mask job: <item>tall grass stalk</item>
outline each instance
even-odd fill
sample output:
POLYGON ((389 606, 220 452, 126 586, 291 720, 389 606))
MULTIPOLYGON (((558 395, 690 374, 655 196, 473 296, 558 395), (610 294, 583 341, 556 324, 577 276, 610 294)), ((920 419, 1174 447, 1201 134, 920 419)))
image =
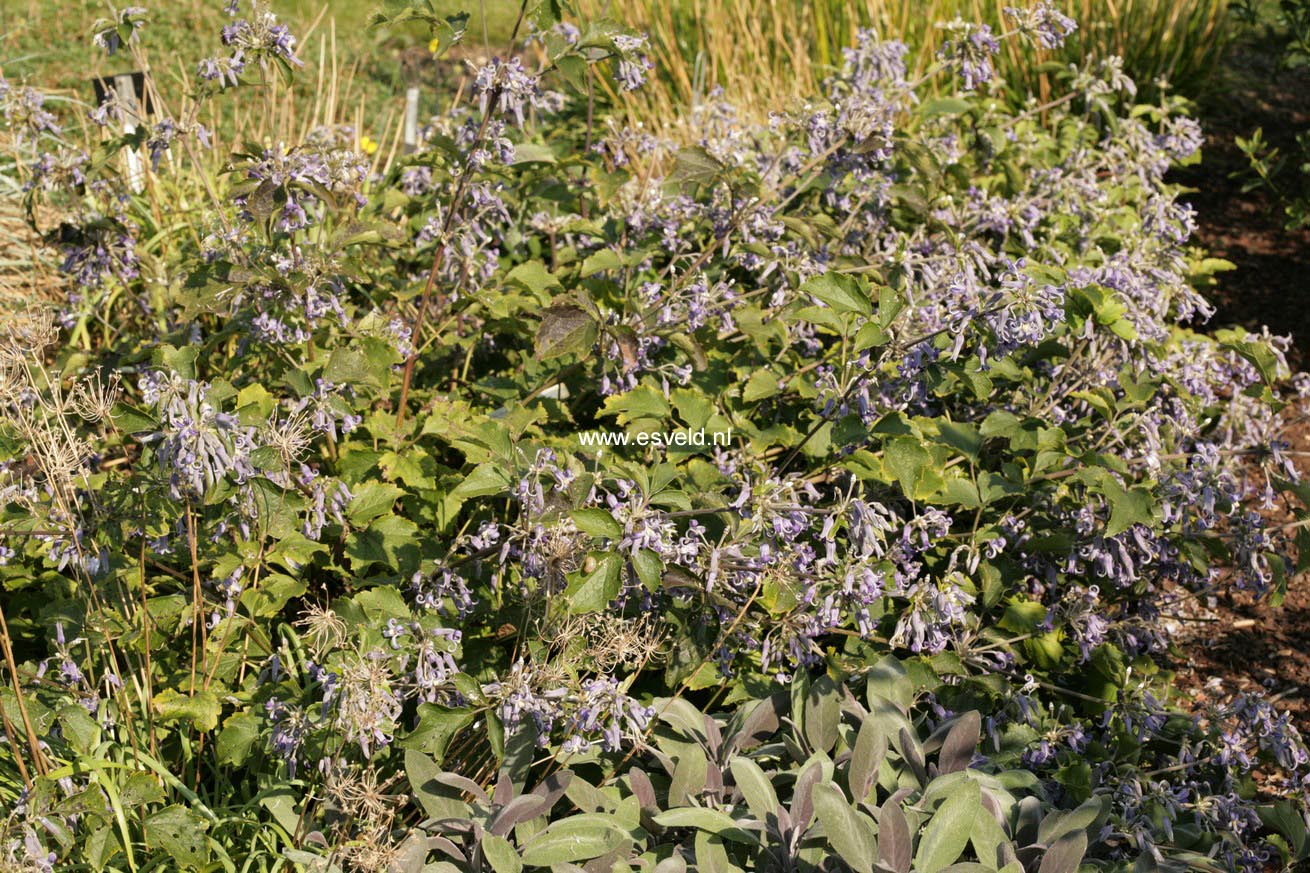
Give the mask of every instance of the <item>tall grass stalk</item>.
MULTIPOLYGON (((1005 6, 1024 5, 1018 0, 658 0, 631 0, 619 5, 600 0, 580 0, 585 14, 599 13, 603 7, 649 33, 658 74, 646 90, 621 97, 610 90, 610 97, 627 101, 637 118, 657 128, 667 128, 719 86, 750 114, 761 116, 788 106, 813 93, 842 62, 842 50, 854 44, 858 30, 871 27, 883 38, 905 41, 913 50, 907 59, 913 72, 922 76, 932 65, 943 34, 932 22, 962 18, 987 22, 1001 30, 1005 6)), ((1053 91, 1049 73, 1037 69, 1045 61, 1071 62, 1075 57, 1122 55, 1127 71, 1148 91, 1162 77, 1173 90, 1194 95, 1220 58, 1230 38, 1228 0, 1067 0, 1055 4, 1079 22, 1079 30, 1061 50, 1048 53, 1009 40, 997 62, 998 77, 1008 82, 1017 101, 1031 94, 1043 100, 1053 91)))

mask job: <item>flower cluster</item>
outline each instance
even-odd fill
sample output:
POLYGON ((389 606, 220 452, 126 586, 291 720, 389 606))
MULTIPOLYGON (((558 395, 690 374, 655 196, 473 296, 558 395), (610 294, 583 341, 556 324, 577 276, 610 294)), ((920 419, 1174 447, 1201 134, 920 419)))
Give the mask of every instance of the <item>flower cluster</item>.
POLYGON ((238 484, 256 473, 250 455, 257 446, 255 428, 241 425, 236 416, 222 411, 209 399, 210 386, 205 383, 185 379, 177 373, 156 372, 143 375, 139 388, 144 401, 156 407, 160 413, 159 461, 170 482, 170 490, 175 497, 202 497, 221 480, 229 477, 238 484))
POLYGON ((268 61, 275 62, 286 68, 297 68, 303 66, 303 61, 296 55, 297 39, 262 0, 251 0, 250 18, 236 18, 240 5, 238 0, 227 5, 227 12, 236 19, 222 29, 222 42, 229 53, 202 59, 197 69, 197 75, 204 82, 213 84, 220 88, 234 87, 240 84, 240 78, 250 64, 261 65, 268 61))
POLYGON ((58 136, 62 130, 55 115, 45 108, 46 96, 41 92, 28 86, 15 86, 0 75, 0 115, 8 128, 15 131, 19 143, 33 141, 44 134, 58 136))
POLYGON ((992 58, 1001 46, 989 25, 971 23, 959 19, 944 26, 947 34, 938 55, 944 62, 957 69, 962 79, 964 90, 971 91, 992 80, 994 73, 992 58))

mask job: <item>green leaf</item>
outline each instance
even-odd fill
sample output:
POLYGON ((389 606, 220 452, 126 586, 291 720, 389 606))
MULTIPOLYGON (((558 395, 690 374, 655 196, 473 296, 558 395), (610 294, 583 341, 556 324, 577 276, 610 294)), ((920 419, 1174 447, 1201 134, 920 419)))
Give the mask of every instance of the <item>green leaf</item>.
POLYGON ((587 278, 608 270, 614 270, 622 268, 625 264, 623 255, 611 248, 604 248, 591 254, 583 261, 580 272, 581 277, 587 278))
POLYGON ((596 322, 588 313, 578 306, 565 304, 548 307, 543 311, 535 342, 536 356, 543 361, 574 353, 586 353, 591 351, 596 341, 598 330, 596 322))
POLYGON ((586 813, 555 821, 530 839, 523 847, 521 855, 523 864, 546 867, 556 864, 589 860, 612 852, 629 840, 629 835, 609 816, 597 813, 586 813))
POLYGON ((370 481, 357 486, 347 509, 346 515, 351 524, 357 527, 363 527, 376 518, 390 512, 397 498, 405 492, 392 484, 374 481, 370 481))
POLYGON ((869 670, 867 676, 867 687, 871 702, 875 698, 880 698, 894 704, 903 711, 908 709, 913 702, 915 691, 913 682, 908 675, 904 666, 894 655, 886 655, 869 670))
POLYGON ((887 738, 873 715, 866 715, 862 721, 858 732, 847 772, 848 785, 855 800, 865 800, 876 783, 880 769, 888 748, 887 738))
POLYGON ((1067 812, 1053 811, 1046 816, 1040 824, 1037 835, 1038 842, 1050 845, 1067 834, 1074 832, 1084 832, 1097 821, 1103 810, 1101 799, 1094 798, 1082 803, 1079 807, 1067 812))
POLYGON ((357 387, 363 385, 377 386, 381 384, 373 369, 367 356, 353 349, 339 348, 332 352, 323 372, 323 378, 338 385, 357 387))
POLYGON ((1008 604, 998 624, 1002 628, 1017 634, 1030 634, 1039 626, 1044 623, 1048 611, 1046 606, 1036 601, 1014 599, 1008 604))
POLYGON ((970 838, 976 857, 997 860, 997 849, 1003 843, 1007 842, 1008 836, 991 814, 980 814, 975 819, 974 826, 970 838))
POLYGON ((970 839, 976 815, 991 815, 982 807, 980 786, 972 780, 966 780, 942 803, 926 827, 915 858, 915 870, 924 873, 936 873, 957 860, 970 839))
POLYGON ((492 462, 485 462, 477 466, 452 493, 455 497, 464 498, 479 497, 500 494, 506 491, 510 487, 511 481, 509 476, 501 466, 492 462))
POLYGON ((1150 525, 1153 521, 1154 501, 1149 491, 1138 485, 1125 490, 1112 476, 1107 474, 1102 478, 1102 490, 1110 504, 1111 514, 1105 532, 1105 536, 1116 536, 1136 524, 1150 525))
POLYGON ((968 100, 957 97, 939 97, 924 101, 919 107, 919 114, 925 118, 944 115, 957 115, 967 112, 973 108, 973 104, 968 100))
POLYGON ((800 291, 819 299, 838 312, 872 315, 872 304, 867 291, 862 288, 858 280, 846 274, 828 272, 808 280, 800 286, 800 291))
POLYGON ((577 576, 569 585, 564 594, 565 601, 568 605, 568 612, 572 615, 584 614, 603 610, 617 597, 621 587, 621 574, 623 559, 619 554, 613 552, 604 556, 589 574, 577 576))
POLYGON ((307 589, 307 583, 303 580, 281 573, 270 573, 261 580, 258 585, 251 586, 241 593, 239 600, 242 607, 253 617, 271 617, 279 614, 289 601, 304 594, 307 589))
POLYGON ((89 755, 99 741, 101 731, 98 722, 92 718, 85 708, 79 704, 68 704, 59 710, 58 720, 64 737, 79 754, 89 755))
POLYGON ((668 182, 677 185, 686 183, 697 184, 710 184, 724 171, 724 165, 704 148, 699 146, 691 146, 678 151, 675 157, 675 167, 667 178, 668 182))
POLYGON ((381 585, 359 593, 352 598, 374 625, 384 625, 390 619, 408 621, 412 619, 412 614, 409 606, 397 588, 391 585, 381 585))
POLYGON ((888 471, 897 479, 906 497, 913 500, 922 498, 925 494, 934 491, 934 484, 944 484, 932 468, 933 462, 932 454, 928 450, 918 439, 911 437, 896 437, 886 444, 884 450, 884 463, 888 471))
POLYGON ((127 434, 151 432, 157 430, 159 425, 155 417, 149 413, 145 411, 125 403, 119 403, 113 408, 112 415, 114 426, 120 431, 127 434))
POLYGON ((1265 383, 1272 386, 1278 382, 1278 360, 1272 349, 1267 343, 1256 341, 1249 341, 1243 338, 1246 332, 1234 330, 1219 331, 1216 335, 1222 342, 1222 346, 1235 352, 1256 367, 1265 383))
POLYGON ((648 385, 640 385, 633 390, 606 398, 602 414, 608 416, 616 416, 619 423, 625 426, 635 420, 646 418, 662 420, 668 417, 672 410, 668 402, 660 392, 648 385))
POLYGON ((1086 850, 1088 841, 1085 831, 1079 830, 1065 834, 1045 852, 1037 873, 1076 873, 1086 850))
POLYGON ((406 749, 404 756, 404 766, 406 778, 418 802, 428 816, 437 819, 466 817, 468 810, 467 805, 460 800, 455 789, 448 789, 436 779, 441 773, 441 769, 430 756, 413 749, 406 749))
POLYGON ((158 776, 148 772, 136 772, 131 775, 120 791, 119 801, 124 808, 135 808, 164 802, 166 797, 158 776))
POLYGON ((212 731, 217 725, 221 707, 217 695, 212 691, 200 690, 190 695, 183 694, 173 689, 165 689, 154 696, 152 704, 158 719, 165 722, 174 721, 189 720, 199 731, 212 731))
POLYGON ((434 757, 439 762, 443 760, 450 742, 459 732, 473 723, 475 717, 472 710, 465 708, 452 708, 423 702, 417 709, 418 721, 414 730, 398 743, 399 747, 423 752, 434 757))
POLYGON ((188 345, 180 349, 166 344, 156 349, 152 357, 154 363, 164 369, 172 370, 185 379, 192 380, 197 377, 195 363, 199 353, 198 347, 188 345))
POLYGON ((1285 837, 1293 850, 1295 857, 1302 858, 1307 846, 1307 826, 1295 804, 1286 800, 1278 800, 1271 804, 1257 807, 1256 811, 1262 823, 1285 837))
POLYGON ((587 90, 587 82, 590 71, 590 66, 585 59, 576 55, 566 55, 556 60, 556 68, 563 77, 566 83, 571 86, 576 93, 585 94, 587 90))
POLYGON ((755 762, 743 757, 734 757, 730 764, 730 769, 737 786, 741 791, 753 816, 762 822, 767 821, 769 816, 777 814, 779 803, 776 793, 766 774, 755 762))
POLYGON ((506 838, 493 834, 484 834, 481 843, 482 854, 495 873, 520 873, 523 865, 518 853, 506 838))
POLYGON ((850 806, 840 789, 830 783, 820 783, 813 786, 812 797, 814 807, 827 839, 843 862, 859 873, 872 873, 876 854, 876 844, 873 823, 850 806))
POLYGON ((548 294, 552 289, 560 288, 560 282, 554 275, 550 273, 542 262, 533 260, 519 265, 510 270, 506 277, 508 283, 515 284, 531 292, 535 295, 549 299, 548 294))
POLYGON ((695 870, 699 873, 742 873, 742 868, 732 862, 722 840, 705 831, 697 831, 694 843, 695 870))
POLYGON ((815 751, 830 752, 837 740, 841 716, 840 707, 841 691, 830 677, 825 674, 818 677, 807 690, 803 713, 803 730, 806 740, 815 751))
POLYGON ((252 712, 239 712, 224 721, 223 728, 216 739, 216 755, 219 764, 239 767, 245 762, 259 735, 261 719, 252 712))
POLYGON ((779 389, 778 379, 767 370, 760 369, 755 371, 748 380, 743 390, 742 399, 747 402, 753 402, 776 395, 779 389))
POLYGON ((513 165, 519 165, 529 163, 540 163, 553 164, 557 163, 557 158, 554 152, 548 145, 535 143, 517 143, 514 147, 513 165))
POLYGON ((181 805, 172 805, 148 816, 144 823, 145 838, 154 847, 162 848, 182 869, 193 870, 200 868, 208 860, 209 850, 205 834, 208 824, 204 818, 181 805))
POLYGON ((606 509, 598 508, 586 508, 572 511, 570 516, 580 531, 594 537, 618 540, 623 537, 623 528, 606 509))
POLYGON ((632 555, 633 567, 639 580, 649 590, 653 592, 660 590, 663 573, 665 568, 663 561, 655 551, 643 547, 632 555))
POLYGON ((667 828, 693 828, 713 834, 722 839, 754 846, 759 844, 759 840, 752 834, 740 828, 735 820, 724 811, 702 807, 684 807, 669 810, 653 817, 654 822, 667 828))
POLYGON ((351 562, 352 569, 359 570, 371 563, 382 563, 395 571, 414 572, 419 558, 418 527, 414 522, 393 514, 384 516, 372 522, 366 530, 353 533, 347 538, 344 551, 351 562))
POLYGON ((937 424, 941 442, 952 447, 965 456, 976 461, 983 443, 983 438, 976 427, 970 424, 939 420, 937 424))

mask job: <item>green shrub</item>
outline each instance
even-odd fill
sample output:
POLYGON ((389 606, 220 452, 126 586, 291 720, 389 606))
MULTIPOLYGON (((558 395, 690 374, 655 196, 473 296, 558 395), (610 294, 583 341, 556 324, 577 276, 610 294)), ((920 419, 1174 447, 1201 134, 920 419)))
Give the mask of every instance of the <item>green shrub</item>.
MULTIPOLYGON (((1304 745, 1284 714, 1247 696, 1189 714, 1161 671, 1170 613, 1221 584, 1281 597, 1304 523, 1268 527, 1260 503, 1303 514, 1305 488, 1287 457, 1279 413, 1309 391, 1288 374, 1279 337, 1194 328, 1210 311, 1196 287, 1223 265, 1186 245, 1193 218, 1162 178, 1173 162, 1193 160, 1200 134, 1173 102, 1133 105, 1133 84, 1115 61, 1087 61, 1039 112, 986 95, 1000 41, 983 25, 952 24, 941 63, 963 81, 949 97, 926 94, 905 68, 905 47, 863 34, 841 72, 805 109, 761 125, 739 120, 727 96, 695 113, 698 144, 679 149, 595 111, 598 84, 637 89, 648 74, 647 41, 604 19, 571 27, 545 2, 523 12, 545 59, 536 71, 514 56, 482 65, 464 102, 425 126, 418 148, 382 169, 357 150, 357 130, 315 129, 298 142, 251 142, 215 159, 199 107, 248 95, 268 107, 304 63, 293 35, 262 8, 238 15, 183 94, 151 93, 162 114, 86 149, 65 139, 40 92, 4 81, 0 98, 30 217, 62 264, 64 300, 13 314, 0 344, 3 471, 0 758, 11 864, 39 869, 496 869, 587 863, 590 869, 873 869, 1024 869, 1252 869, 1305 857, 1304 745)), ((147 69, 148 12, 130 9, 96 27, 99 41, 147 69)), ((387 5, 380 21, 426 23, 441 46, 457 41, 464 22, 421 3, 387 5)), ((1058 40, 1068 23, 1043 6, 1015 14, 1011 39, 1058 40)))

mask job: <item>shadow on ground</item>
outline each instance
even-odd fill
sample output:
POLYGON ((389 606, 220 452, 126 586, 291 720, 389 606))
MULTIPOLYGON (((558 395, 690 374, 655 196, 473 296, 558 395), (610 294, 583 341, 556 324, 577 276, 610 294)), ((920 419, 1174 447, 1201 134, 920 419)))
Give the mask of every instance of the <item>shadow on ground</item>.
MULTIPOLYGON (((1295 369, 1310 370, 1310 232, 1285 229, 1283 205, 1268 191, 1242 191, 1250 177, 1247 159, 1236 144, 1236 137, 1249 137, 1257 127, 1283 154, 1296 155, 1295 134, 1310 129, 1310 70, 1277 70, 1267 46, 1239 46, 1198 103, 1197 111, 1206 135, 1202 164, 1176 171, 1174 180, 1197 190, 1184 196, 1197 211, 1198 230, 1194 239, 1212 256, 1232 261, 1238 269, 1218 275, 1216 286, 1205 292, 1217 308, 1211 328, 1238 325, 1257 331, 1267 325, 1274 334, 1290 334, 1294 341, 1287 357, 1295 369)), ((1242 594, 1222 595, 1185 626, 1185 643, 1177 660, 1178 684, 1201 699, 1226 700, 1234 693, 1259 690, 1275 698, 1293 717, 1301 731, 1310 736, 1310 577, 1293 577, 1283 607, 1275 608, 1242 594)), ((1296 425, 1290 435, 1295 450, 1310 451, 1310 426, 1296 425)), ((1310 454, 1301 457, 1303 472, 1310 477, 1310 454)))

